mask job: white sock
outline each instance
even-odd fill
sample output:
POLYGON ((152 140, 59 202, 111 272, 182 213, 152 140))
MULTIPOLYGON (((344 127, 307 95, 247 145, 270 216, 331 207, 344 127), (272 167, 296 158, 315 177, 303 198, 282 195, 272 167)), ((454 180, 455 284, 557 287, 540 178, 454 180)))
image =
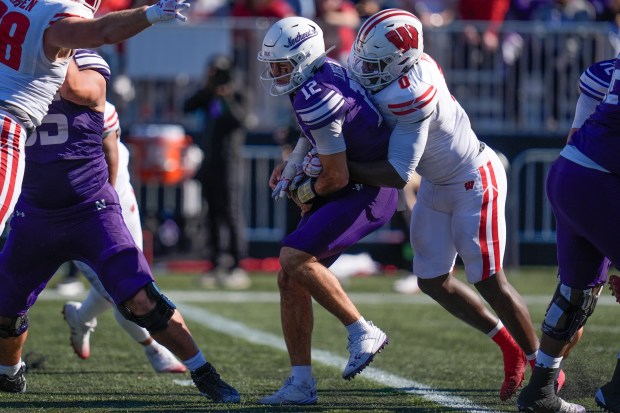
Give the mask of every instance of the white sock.
POLYGON ((9 377, 14 377, 22 366, 23 364, 21 358, 17 365, 13 366, 6 366, 0 365, 0 375, 5 375, 9 377))
POLYGON ((561 357, 555 358, 550 356, 543 352, 544 351, 539 350, 536 360, 536 366, 540 366, 546 368, 559 368, 563 358, 561 357))
POLYGON ((312 379, 312 365, 303 365, 301 366, 291 366, 291 375, 293 378, 293 382, 302 384, 307 384, 311 383, 312 379))
POLYGON ((87 297, 83 302, 78 312, 79 319, 84 323, 87 323, 91 321, 99 315, 108 309, 112 307, 112 303, 106 300, 102 295, 98 293, 95 289, 91 288, 87 297))
POLYGON ((189 359, 185 360, 182 361, 185 366, 192 372, 196 370, 206 364, 206 359, 201 351, 199 350, 197 354, 189 359))
POLYGON ((493 338, 504 326, 500 319, 498 322, 496 326, 492 330, 485 334, 490 338, 493 338))
POLYGON ((349 336, 353 336, 360 335, 370 330, 370 327, 364 318, 365 317, 360 317, 357 321, 351 324, 346 326, 349 336))
POLYGON ((152 340, 150 344, 144 346, 144 348, 145 352, 149 354, 153 354, 158 352, 159 348, 164 347, 158 343, 154 340, 152 340))
POLYGON ((116 308, 114 311, 114 316, 117 322, 127 333, 131 338, 140 343, 146 341, 150 337, 150 333, 145 329, 139 326, 133 322, 126 319, 120 313, 116 308))

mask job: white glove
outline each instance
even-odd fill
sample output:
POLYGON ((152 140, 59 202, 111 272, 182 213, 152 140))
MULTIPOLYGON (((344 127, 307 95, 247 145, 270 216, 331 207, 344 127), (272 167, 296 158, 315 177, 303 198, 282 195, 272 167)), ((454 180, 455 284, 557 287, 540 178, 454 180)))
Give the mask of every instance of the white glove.
POLYGON ((146 10, 146 18, 150 24, 154 24, 163 21, 171 20, 175 18, 183 22, 187 21, 187 17, 179 13, 189 8, 190 4, 183 2, 183 0, 159 0, 156 4, 149 6, 146 10))
POLYGON ((302 164, 303 172, 308 176, 312 178, 316 178, 320 175, 322 171, 322 167, 318 153, 314 146, 305 156, 302 164))
POLYGON ((284 197, 288 194, 290 190, 294 190, 298 184, 304 176, 302 166, 299 164, 288 162, 282 173, 281 177, 273 191, 271 195, 273 199, 277 200, 284 197))

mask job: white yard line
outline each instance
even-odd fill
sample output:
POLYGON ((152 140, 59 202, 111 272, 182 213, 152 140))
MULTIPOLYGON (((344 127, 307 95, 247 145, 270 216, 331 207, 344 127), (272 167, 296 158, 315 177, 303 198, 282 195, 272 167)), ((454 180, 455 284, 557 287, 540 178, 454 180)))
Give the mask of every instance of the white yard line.
MULTIPOLYGON (((217 331, 255 344, 268 346, 282 351, 286 351, 285 343, 281 337, 249 327, 237 321, 220 316, 210 311, 187 304, 184 300, 179 300, 176 304, 185 318, 217 331)), ((451 396, 449 391, 437 391, 427 385, 374 368, 368 366, 363 373, 363 377, 410 394, 418 396, 447 407, 469 412, 483 412, 492 413, 493 411, 486 407, 477 405, 468 399, 457 396, 451 396)), ((327 351, 312 348, 313 361, 339 369, 346 365, 348 360, 327 351)))

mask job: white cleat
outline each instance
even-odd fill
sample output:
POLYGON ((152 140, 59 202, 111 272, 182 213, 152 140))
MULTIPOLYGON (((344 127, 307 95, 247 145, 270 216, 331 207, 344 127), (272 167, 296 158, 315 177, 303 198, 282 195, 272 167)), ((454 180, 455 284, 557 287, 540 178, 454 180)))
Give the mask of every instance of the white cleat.
POLYGON ((158 344, 153 348, 145 348, 145 354, 155 371, 159 373, 183 373, 187 371, 187 369, 184 364, 179 361, 166 347, 158 344))
POLYGON ((316 383, 314 379, 308 384, 293 383, 293 376, 287 378, 282 387, 272 395, 260 399, 258 403, 266 405, 308 405, 315 404, 318 399, 316 389, 316 383))
POLYGON ((64 306, 62 312, 65 320, 70 328, 70 342, 72 347, 79 358, 86 359, 90 357, 90 342, 89 344, 90 335, 95 329, 97 325, 97 320, 94 319, 86 323, 82 322, 79 317, 78 312, 82 304, 78 302, 67 302, 64 306))
POLYGON ((347 348, 349 350, 350 356, 347 365, 344 370, 342 376, 345 380, 349 380, 362 371, 371 363, 375 355, 383 350, 388 343, 387 335, 370 321, 368 322, 371 330, 360 335, 348 337, 349 342, 347 348))

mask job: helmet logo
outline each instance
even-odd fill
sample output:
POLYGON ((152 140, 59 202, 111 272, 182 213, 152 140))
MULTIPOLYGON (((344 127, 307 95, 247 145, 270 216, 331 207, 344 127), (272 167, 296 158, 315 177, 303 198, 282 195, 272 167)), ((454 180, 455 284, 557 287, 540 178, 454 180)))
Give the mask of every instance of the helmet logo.
POLYGON ((299 33, 294 37, 288 37, 288 44, 283 45, 291 50, 297 49, 307 40, 318 35, 318 31, 313 26, 308 31, 303 33, 299 33))
POLYGON ((418 38, 419 34, 417 29, 415 27, 408 24, 404 24, 406 25, 398 27, 397 28, 386 33, 385 36, 396 48, 404 52, 408 51, 412 49, 418 49, 419 43, 418 38))

